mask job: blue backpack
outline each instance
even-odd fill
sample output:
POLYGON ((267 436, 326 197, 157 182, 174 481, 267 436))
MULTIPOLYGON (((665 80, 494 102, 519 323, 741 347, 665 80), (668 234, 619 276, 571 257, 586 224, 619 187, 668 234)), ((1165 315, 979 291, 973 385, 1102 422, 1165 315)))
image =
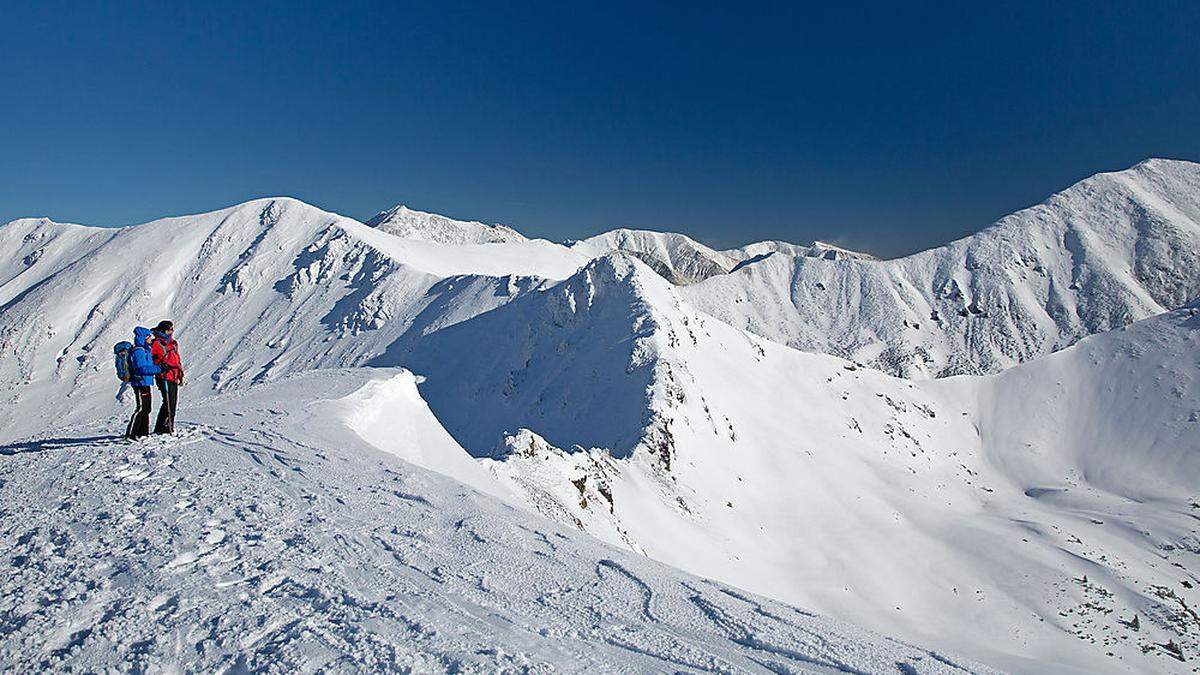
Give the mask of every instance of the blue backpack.
POLYGON ((125 382, 129 382, 132 377, 132 371, 129 360, 130 352, 133 347, 132 343, 125 341, 117 343, 114 347, 115 365, 117 375, 120 381, 125 382))

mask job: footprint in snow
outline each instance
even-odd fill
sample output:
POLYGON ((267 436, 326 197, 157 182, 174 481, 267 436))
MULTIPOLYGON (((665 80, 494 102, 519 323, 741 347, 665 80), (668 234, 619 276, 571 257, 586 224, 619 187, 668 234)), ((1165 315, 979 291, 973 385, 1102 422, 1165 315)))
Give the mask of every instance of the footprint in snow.
POLYGON ((147 606, 147 610, 151 612, 164 611, 162 612, 170 613, 174 611, 178 605, 179 599, 177 595, 167 594, 163 593, 158 595, 151 599, 147 606))
POLYGON ((113 472, 113 476, 121 481, 128 482, 138 482, 150 476, 153 472, 142 467, 137 467, 126 463, 113 472))
POLYGON ((165 566, 169 570, 176 571, 194 564, 200 557, 198 552, 194 551, 188 551, 178 555, 165 566))

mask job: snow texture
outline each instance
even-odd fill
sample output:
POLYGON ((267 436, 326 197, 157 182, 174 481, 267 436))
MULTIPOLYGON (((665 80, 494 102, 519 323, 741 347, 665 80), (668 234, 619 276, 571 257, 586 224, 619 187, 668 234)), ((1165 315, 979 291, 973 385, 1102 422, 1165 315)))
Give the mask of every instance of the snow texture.
POLYGON ((177 437, 130 444, 107 437, 103 427, 64 429, 60 436, 0 447, 2 605, 0 609, 0 661, 15 671, 132 671, 305 672, 404 670, 423 672, 567 671, 882 672, 915 673, 988 672, 981 666, 920 649, 610 548, 371 448, 349 431, 339 398, 380 376, 409 391, 412 406, 393 409, 394 415, 436 425, 419 406, 411 373, 325 370, 210 399, 192 410, 177 437))

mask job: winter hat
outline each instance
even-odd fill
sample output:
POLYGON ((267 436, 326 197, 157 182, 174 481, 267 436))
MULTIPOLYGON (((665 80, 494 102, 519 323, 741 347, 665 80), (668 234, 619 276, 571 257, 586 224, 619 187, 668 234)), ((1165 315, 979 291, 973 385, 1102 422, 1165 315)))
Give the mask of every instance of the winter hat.
POLYGON ((155 326, 154 331, 157 332, 165 332, 169 330, 173 329, 173 322, 168 320, 162 320, 155 326))

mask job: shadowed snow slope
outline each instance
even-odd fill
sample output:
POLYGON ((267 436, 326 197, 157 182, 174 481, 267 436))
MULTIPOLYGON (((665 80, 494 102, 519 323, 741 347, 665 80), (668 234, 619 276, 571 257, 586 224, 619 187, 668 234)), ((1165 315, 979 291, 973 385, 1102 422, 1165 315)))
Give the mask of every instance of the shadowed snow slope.
POLYGON ((736 326, 800 349, 845 356, 903 376, 942 376, 963 373, 989 373, 1075 343, 1081 337, 1121 326, 1176 307, 1200 295, 1200 164, 1152 159, 1126 171, 1092 176, 1036 206, 1011 215, 977 234, 935 249, 892 261, 833 260, 772 254, 729 275, 717 275, 686 289, 685 296, 699 308, 736 326))
MULTIPOLYGON (((186 411, 179 435, 130 445, 104 438, 100 427, 61 430, 49 439, 0 445, 0 661, 15 671, 226 672, 663 672, 680 670, 731 672, 984 672, 980 666, 927 651, 622 552, 471 490, 461 484, 373 450, 341 423, 346 408, 339 401, 382 372, 315 372, 211 399, 186 411)), ((395 405, 392 414, 417 428, 431 421, 418 407, 395 405)), ((412 375, 391 372, 399 387, 412 388, 412 375)))
POLYGON ((641 264, 626 255, 611 255, 596 259, 572 277, 552 287, 523 296, 496 311, 484 313, 470 321, 431 333, 405 361, 417 372, 430 376, 422 392, 451 432, 476 456, 489 456, 501 441, 502 432, 528 426, 555 445, 607 448, 624 457, 638 444, 653 415, 655 371, 663 367, 657 356, 664 336, 653 310, 654 299, 669 301, 673 297, 666 283, 641 264))

